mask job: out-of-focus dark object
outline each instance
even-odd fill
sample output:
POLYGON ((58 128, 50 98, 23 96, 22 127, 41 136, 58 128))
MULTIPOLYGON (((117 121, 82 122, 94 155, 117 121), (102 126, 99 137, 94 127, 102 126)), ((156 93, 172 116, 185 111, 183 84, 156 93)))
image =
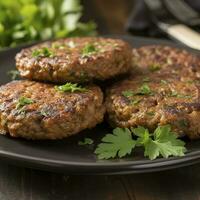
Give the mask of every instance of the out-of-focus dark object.
POLYGON ((198 32, 200 29, 200 1, 198 0, 166 0, 137 0, 135 6, 126 26, 128 31, 136 35, 150 36, 157 37, 166 37, 167 35, 178 40, 186 45, 196 49, 200 49, 200 35, 198 32))

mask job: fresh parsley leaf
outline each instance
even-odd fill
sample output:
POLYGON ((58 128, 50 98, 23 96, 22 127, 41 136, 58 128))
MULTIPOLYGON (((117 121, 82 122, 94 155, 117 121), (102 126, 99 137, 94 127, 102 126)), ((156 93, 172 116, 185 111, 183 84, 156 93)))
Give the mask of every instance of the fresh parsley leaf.
POLYGON ((22 96, 22 97, 19 98, 17 103, 16 106, 17 110, 18 109, 28 104, 31 104, 35 102, 32 100, 33 99, 27 98, 22 96))
POLYGON ((95 151, 99 159, 106 159, 118 157, 123 157, 130 154, 135 147, 144 147, 144 155, 152 160, 160 156, 167 158, 170 156, 183 156, 186 151, 185 144, 182 140, 178 139, 176 133, 172 132, 169 124, 164 126, 158 126, 153 133, 150 133, 148 129, 141 126, 139 126, 136 128, 116 128, 113 130, 113 134, 108 134, 102 139, 102 143, 100 143, 95 151), (137 137, 136 140, 133 138, 137 137))
POLYGON ((130 97, 134 96, 134 92, 130 90, 124 90, 126 91, 122 91, 122 95, 125 97, 130 97))
POLYGON ((149 140, 150 136, 149 130, 141 126, 136 127, 138 128, 131 128, 132 133, 138 137, 137 142, 136 146, 137 145, 138 146, 142 146, 149 140))
POLYGON ((136 144, 136 141, 132 139, 131 131, 129 129, 125 128, 125 129, 120 128, 116 128, 113 130, 113 134, 107 134, 104 138, 103 136, 102 142, 103 143, 99 144, 95 151, 95 152, 98 156, 99 159, 105 159, 114 158, 117 156, 121 158, 131 153, 134 148, 136 144))
POLYGON ((71 93, 78 91, 83 92, 87 91, 87 89, 82 87, 83 86, 78 86, 78 84, 68 83, 64 84, 66 85, 56 86, 55 85, 55 89, 58 91, 65 92, 73 92, 71 93))
POLYGON ((42 47, 44 48, 34 50, 32 53, 32 56, 35 57, 41 57, 39 56, 44 57, 52 57, 54 55, 52 51, 51 51, 46 47, 42 47))
POLYGON ((185 143, 179 139, 177 139, 177 137, 175 133, 171 132, 171 129, 169 125, 164 125, 166 126, 160 126, 155 130, 153 134, 153 138, 151 138, 146 142, 144 146, 145 150, 144 155, 152 160, 156 158, 161 155, 162 157, 167 158, 170 156, 183 156, 186 151, 186 148, 184 147, 185 143))
POLYGON ((90 145, 94 143, 94 141, 90 138, 84 138, 84 140, 83 141, 79 141, 78 144, 79 145, 83 146, 84 145, 90 145))
POLYGON ((9 75, 10 75, 12 80, 16 80, 18 78, 19 74, 20 74, 18 70, 11 70, 6 73, 9 75))
POLYGON ((82 55, 83 57, 88 56, 97 52, 99 50, 92 44, 86 44, 82 50, 82 55))

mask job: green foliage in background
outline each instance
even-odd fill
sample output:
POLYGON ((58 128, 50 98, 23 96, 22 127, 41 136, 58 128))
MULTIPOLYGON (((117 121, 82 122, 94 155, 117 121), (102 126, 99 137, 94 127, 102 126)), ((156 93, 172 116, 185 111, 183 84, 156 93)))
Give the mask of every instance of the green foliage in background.
POLYGON ((96 26, 93 22, 85 23, 81 23, 80 19, 82 15, 82 7, 79 0, 2 0, 0 3, 0 48, 11 46, 15 46, 19 44, 29 42, 41 40, 45 40, 51 38, 78 36, 95 35, 96 33, 96 26))

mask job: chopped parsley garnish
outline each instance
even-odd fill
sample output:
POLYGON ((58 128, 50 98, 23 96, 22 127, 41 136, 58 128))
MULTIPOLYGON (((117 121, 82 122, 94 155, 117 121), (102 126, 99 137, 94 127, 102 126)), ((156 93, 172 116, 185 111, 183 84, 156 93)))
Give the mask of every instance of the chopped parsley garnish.
POLYGON ((122 92, 122 95, 126 97, 130 97, 134 96, 134 92, 130 90, 126 90, 122 92))
POLYGON ((34 50, 32 53, 32 56, 35 57, 41 57, 39 56, 44 57, 52 57, 54 55, 52 51, 48 50, 50 49, 46 47, 42 47, 44 48, 34 50))
POLYGON ((90 138, 84 138, 84 140, 83 141, 79 141, 78 144, 79 145, 83 146, 84 145, 90 145, 94 143, 94 141, 90 138))
POLYGON ((66 92, 73 92, 71 93, 78 91, 83 92, 87 91, 87 89, 82 87, 83 86, 78 86, 78 85, 76 82, 75 84, 71 83, 66 83, 65 85, 57 86, 55 86, 55 88, 57 91, 66 92))
POLYGON ((31 104, 35 102, 32 100, 32 99, 24 97, 20 97, 18 100, 17 104, 16 105, 17 110, 18 109, 28 104, 31 104))
POLYGON ((82 54, 83 58, 84 56, 88 56, 97 52, 99 50, 92 44, 86 44, 84 48, 82 50, 82 54))
POLYGON ((152 92, 149 86, 147 85, 149 84, 144 83, 139 89, 136 94, 141 95, 148 95, 152 94, 152 92))
POLYGON ((121 158, 131 154, 136 147, 144 147, 144 156, 149 158, 149 159, 153 160, 160 156, 167 158, 170 156, 184 156, 186 151, 185 144, 182 140, 178 139, 176 134, 171 131, 170 125, 163 126, 158 126, 153 133, 150 133, 149 130, 139 125, 137 128, 115 128, 112 134, 108 134, 102 138, 101 143, 97 147, 95 151, 99 159, 107 159, 119 157, 121 158))
POLYGON ((152 92, 149 86, 147 85, 149 84, 144 83, 139 89, 137 92, 132 92, 134 91, 128 90, 122 91, 122 95, 126 97, 131 97, 135 95, 151 95, 152 93, 152 92))
POLYGON ((168 96, 171 97, 184 98, 192 98, 192 96, 190 95, 178 94, 178 92, 176 91, 172 91, 170 95, 168 96))
POLYGON ((149 66, 150 71, 154 72, 160 70, 161 68, 162 67, 158 64, 153 64, 149 66))
POLYGON ((19 74, 20 74, 18 70, 11 70, 6 73, 9 75, 10 75, 12 80, 16 80, 18 78, 19 74))

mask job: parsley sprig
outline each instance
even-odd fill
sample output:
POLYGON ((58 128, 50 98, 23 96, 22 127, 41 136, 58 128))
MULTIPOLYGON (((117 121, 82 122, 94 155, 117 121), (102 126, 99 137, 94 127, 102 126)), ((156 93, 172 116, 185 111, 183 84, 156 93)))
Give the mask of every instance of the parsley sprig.
POLYGON ((94 45, 89 43, 90 44, 86 44, 82 50, 82 55, 83 57, 88 56, 97 52, 98 52, 98 50, 94 45))
POLYGON ((82 92, 88 91, 86 90, 88 89, 81 87, 83 86, 78 86, 78 85, 76 82, 75 84, 68 82, 70 83, 63 84, 65 85, 55 86, 55 88, 57 91, 66 92, 72 92, 72 93, 77 91, 82 92))
POLYGON ((49 48, 45 47, 42 47, 44 48, 34 50, 32 53, 32 56, 37 58, 38 57, 53 57, 54 55, 54 54, 49 48))
POLYGON ((17 102, 16 107, 17 109, 21 108, 26 105, 29 104, 35 103, 34 102, 32 99, 28 98, 22 96, 22 97, 19 98, 17 102))
POLYGON ((152 95, 153 93, 153 92, 147 83, 143 83, 145 84, 141 84, 143 85, 139 88, 138 89, 136 92, 134 92, 130 90, 128 90, 122 91, 122 95, 128 98, 129 97, 131 97, 137 95, 152 95))
POLYGON ((170 156, 183 156, 186 151, 185 144, 182 140, 178 139, 175 133, 171 131, 170 125, 166 125, 164 126, 158 126, 156 130, 152 133, 149 132, 149 130, 143 127, 139 126, 136 128, 116 128, 113 130, 113 134, 108 134, 101 140, 102 142, 97 147, 95 151, 99 159, 107 159, 119 157, 121 158, 125 156, 131 154, 135 147, 140 147, 144 148, 144 156, 149 158, 149 159, 153 160, 160 156, 167 158, 170 156))
POLYGON ((90 145, 94 143, 94 141, 90 138, 84 138, 84 140, 83 141, 79 141, 78 144, 78 145, 82 146, 86 145, 90 145))

